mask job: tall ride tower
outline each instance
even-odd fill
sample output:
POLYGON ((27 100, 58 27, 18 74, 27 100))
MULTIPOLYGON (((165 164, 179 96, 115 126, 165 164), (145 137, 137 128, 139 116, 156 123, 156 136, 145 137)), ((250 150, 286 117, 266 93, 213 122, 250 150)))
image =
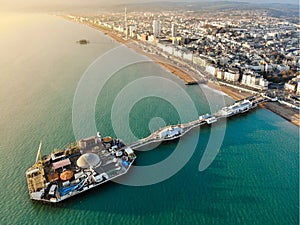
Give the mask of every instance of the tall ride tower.
POLYGON ((176 37, 177 33, 176 30, 176 26, 173 22, 171 25, 171 35, 172 37, 176 37))
POLYGON ((124 23, 125 31, 126 41, 128 38, 128 30, 127 15, 127 9, 125 6, 125 12, 124 23))

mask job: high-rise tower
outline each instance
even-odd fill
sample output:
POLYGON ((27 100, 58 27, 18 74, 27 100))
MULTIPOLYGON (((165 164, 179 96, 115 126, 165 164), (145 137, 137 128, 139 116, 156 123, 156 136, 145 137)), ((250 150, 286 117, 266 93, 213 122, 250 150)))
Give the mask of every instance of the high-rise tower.
POLYGON ((161 32, 161 22, 158 20, 153 20, 153 35, 156 37, 160 36, 161 32))

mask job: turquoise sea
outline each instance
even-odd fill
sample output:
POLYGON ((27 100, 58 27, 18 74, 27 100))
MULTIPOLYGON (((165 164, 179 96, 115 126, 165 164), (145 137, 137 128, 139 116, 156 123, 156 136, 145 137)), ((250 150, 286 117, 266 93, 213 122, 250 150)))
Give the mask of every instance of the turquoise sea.
MULTIPOLYGON (((86 26, 70 22, 55 16, 36 14, 2 14, 0 26, 0 163, 0 224, 147 224, 232 224, 299 224, 299 129, 270 111, 260 108, 217 125, 212 128, 206 127, 191 132, 179 141, 164 143, 150 151, 138 151, 136 165, 141 167, 155 164, 170 157, 180 144, 181 152, 175 162, 180 162, 187 154, 191 153, 186 162, 176 174, 158 183, 142 186, 125 185, 112 182, 56 205, 30 201, 24 171, 34 163, 40 139, 43 143, 42 154, 48 154, 56 147, 62 147, 66 144, 75 140, 72 118, 73 102, 78 85, 88 72, 101 77, 105 71, 91 71, 96 59, 103 55, 107 58, 97 60, 95 64, 108 60, 115 65, 119 59, 131 57, 132 50, 121 49, 119 57, 110 54, 120 45, 103 34, 86 26), (213 143, 221 143, 219 153, 208 168, 200 172, 199 165, 214 129, 218 131, 225 129, 224 138, 218 136, 213 139, 213 143), (76 41, 86 38, 91 42, 87 45, 79 45, 76 41)), ((174 124, 195 119, 197 116, 218 108, 220 98, 229 104, 232 99, 204 87, 192 86, 185 86, 182 81, 153 63, 145 61, 129 65, 114 72, 108 79, 104 80, 94 103, 95 115, 95 126, 104 135, 117 136, 128 142, 136 140, 127 132, 128 127, 136 138, 146 137, 152 131, 166 124, 174 124), (126 109, 131 99, 138 99, 127 114, 126 109), (113 124, 112 108, 119 116, 117 124, 113 124), (115 100, 125 98, 127 93, 133 90, 130 97, 115 104, 115 100), (158 81, 155 86, 147 77, 151 77, 158 81), (135 82, 142 88, 133 89, 135 82), (168 84, 173 85, 172 91, 168 89, 168 84), (190 102, 186 102, 185 95, 189 96, 190 102)), ((89 85, 84 91, 89 99, 93 97, 95 88, 100 86, 91 79, 89 85)), ((146 180, 163 174, 163 169, 146 175, 142 178, 146 180)), ((124 177, 122 181, 138 179, 133 171, 124 177)), ((83 118, 81 130, 90 132, 83 118)))

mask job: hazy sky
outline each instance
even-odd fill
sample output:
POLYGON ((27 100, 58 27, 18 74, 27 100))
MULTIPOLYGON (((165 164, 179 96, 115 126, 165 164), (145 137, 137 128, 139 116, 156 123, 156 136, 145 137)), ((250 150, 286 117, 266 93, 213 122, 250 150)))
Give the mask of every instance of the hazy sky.
MULTIPOLYGON (((45 9, 49 8, 53 9, 57 7, 57 9, 62 7, 64 8, 70 6, 70 7, 87 6, 96 5, 94 4, 106 6, 111 5, 131 3, 139 3, 160 1, 179 2, 199 2, 203 1, 206 2, 210 0, 108 0, 52 0, 25 0, 27 1, 21 0, 0 0, 0 10, 4 10, 9 9, 9 10, 20 9, 41 8, 45 9)), ((283 0, 231 0, 237 2, 245 2, 266 3, 283 3, 283 0)), ((299 0, 285 0, 284 3, 299 4, 299 0)))

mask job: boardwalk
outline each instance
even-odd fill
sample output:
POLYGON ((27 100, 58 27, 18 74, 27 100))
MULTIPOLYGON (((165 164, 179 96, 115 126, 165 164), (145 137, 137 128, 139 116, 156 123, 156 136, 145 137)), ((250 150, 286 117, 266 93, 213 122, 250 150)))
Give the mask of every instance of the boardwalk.
POLYGON ((263 94, 256 94, 258 95, 251 96, 245 99, 236 102, 232 105, 223 108, 217 112, 211 115, 207 114, 201 116, 196 120, 186 123, 168 126, 161 128, 153 133, 147 137, 130 144, 128 146, 133 149, 137 149, 152 143, 156 143, 160 142, 173 140, 183 136, 184 135, 194 128, 198 127, 202 125, 214 123, 223 118, 226 118, 246 112, 252 109, 257 107, 261 103, 268 101, 277 101, 277 98, 271 98, 263 94))

